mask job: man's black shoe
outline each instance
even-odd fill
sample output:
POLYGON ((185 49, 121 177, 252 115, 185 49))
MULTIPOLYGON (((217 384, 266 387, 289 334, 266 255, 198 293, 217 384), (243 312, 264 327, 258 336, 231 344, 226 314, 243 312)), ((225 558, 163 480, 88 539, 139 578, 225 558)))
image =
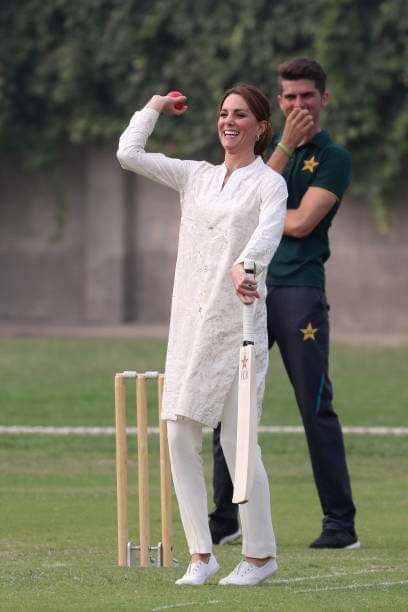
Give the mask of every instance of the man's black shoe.
POLYGON ((234 542, 238 540, 241 536, 241 531, 239 527, 238 521, 236 519, 220 521, 215 519, 211 517, 209 521, 209 525, 213 544, 220 544, 220 545, 234 542))
POLYGON ((310 548, 321 549, 325 548, 334 549, 357 549, 361 546, 355 531, 336 530, 332 529, 327 529, 322 531, 321 535, 316 540, 310 544, 310 548))

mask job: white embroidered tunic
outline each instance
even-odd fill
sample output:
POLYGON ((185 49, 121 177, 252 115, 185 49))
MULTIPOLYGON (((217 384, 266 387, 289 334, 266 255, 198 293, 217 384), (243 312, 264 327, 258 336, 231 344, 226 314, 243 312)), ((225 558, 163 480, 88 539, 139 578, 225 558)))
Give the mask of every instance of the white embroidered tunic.
POLYGON ((256 265, 259 297, 255 312, 255 340, 259 418, 268 363, 265 297, 266 293, 265 280, 267 267, 281 239, 286 211, 287 190, 285 180, 258 157, 252 163, 233 172, 223 188, 226 171, 226 164, 214 165, 206 162, 173 159, 157 153, 147 153, 144 148, 160 114, 156 110, 147 108, 135 113, 120 139, 117 156, 122 167, 135 172, 178 191, 180 195, 181 215, 178 252, 176 265, 165 372, 162 418, 174 420, 180 417, 187 417, 212 427, 217 426, 222 414, 224 404, 238 371, 239 348, 242 343, 242 320, 243 304, 235 293, 230 274, 232 265, 245 259, 253 260, 256 265))

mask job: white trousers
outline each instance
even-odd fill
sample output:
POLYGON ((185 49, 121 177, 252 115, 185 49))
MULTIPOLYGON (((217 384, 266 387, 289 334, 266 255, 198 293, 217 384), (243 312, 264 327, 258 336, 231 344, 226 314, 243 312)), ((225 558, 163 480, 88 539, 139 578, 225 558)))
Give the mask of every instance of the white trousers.
MULTIPOLYGON (((202 424, 186 418, 167 422, 169 446, 172 476, 182 522, 190 553, 211 553, 212 543, 208 520, 208 509, 206 485, 201 455, 202 445, 202 424)), ((276 543, 272 524, 270 496, 268 478, 262 460, 260 447, 258 445, 254 481, 249 502, 239 505, 239 512, 242 531, 242 554, 249 557, 259 558, 276 557, 276 543)), ((237 383, 235 380, 224 408, 221 424, 221 443, 230 474, 234 474, 236 447, 237 409, 237 383)))

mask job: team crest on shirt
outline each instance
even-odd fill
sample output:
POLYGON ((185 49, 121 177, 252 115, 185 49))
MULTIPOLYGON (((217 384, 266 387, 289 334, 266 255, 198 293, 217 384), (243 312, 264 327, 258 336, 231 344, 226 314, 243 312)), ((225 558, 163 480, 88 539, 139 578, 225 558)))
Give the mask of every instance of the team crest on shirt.
POLYGON ((299 331, 303 333, 303 341, 309 340, 309 339, 314 341, 316 339, 314 335, 318 332, 318 328, 314 328, 311 323, 312 322, 309 322, 306 328, 300 329, 299 331))
POLYGON ((308 171, 311 173, 313 173, 315 169, 319 164, 318 160, 317 162, 316 160, 314 154, 310 159, 304 160, 303 165, 304 163, 302 170, 304 171, 308 171))

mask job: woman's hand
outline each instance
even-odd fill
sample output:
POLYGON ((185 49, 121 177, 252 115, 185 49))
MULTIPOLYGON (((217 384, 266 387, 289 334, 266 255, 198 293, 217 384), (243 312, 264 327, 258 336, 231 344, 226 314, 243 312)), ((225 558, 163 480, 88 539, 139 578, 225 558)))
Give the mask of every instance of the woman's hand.
POLYGON ((169 115, 181 115, 187 111, 188 107, 185 103, 187 99, 185 96, 181 95, 176 97, 167 95, 165 96, 158 95, 154 95, 149 101, 144 108, 152 108, 158 112, 163 113, 169 115), (182 109, 176 107, 177 103, 179 106, 181 102, 183 105, 182 109))
POLYGON ((257 290, 257 282, 245 273, 243 263, 237 263, 231 269, 231 274, 232 280, 236 293, 243 304, 252 304, 256 298, 259 298, 259 294, 257 290))

